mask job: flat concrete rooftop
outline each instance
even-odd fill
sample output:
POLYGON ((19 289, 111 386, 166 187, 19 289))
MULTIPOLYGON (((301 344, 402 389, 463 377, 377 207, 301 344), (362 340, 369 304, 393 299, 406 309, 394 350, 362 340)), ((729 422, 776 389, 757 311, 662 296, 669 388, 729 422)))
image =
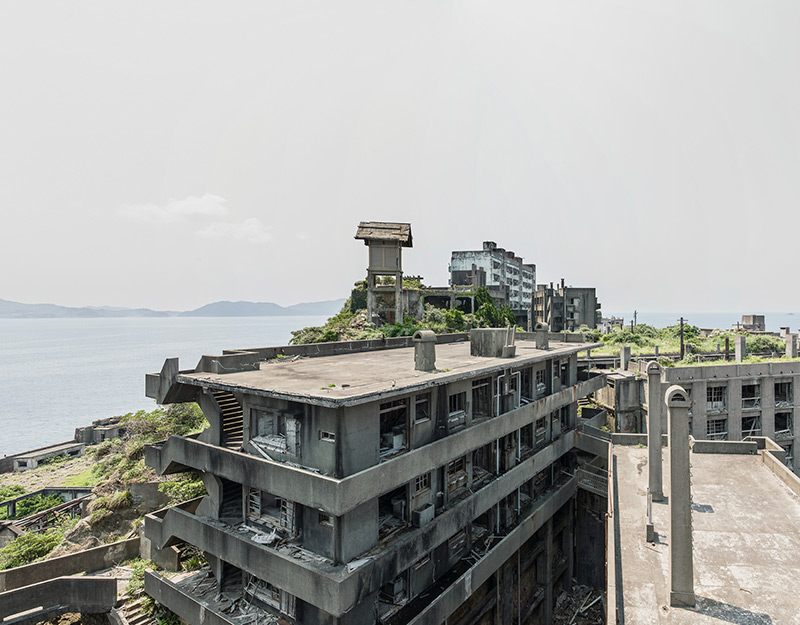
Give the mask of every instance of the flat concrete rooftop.
POLYGON ((536 349, 534 341, 517 340, 515 358, 490 358, 471 356, 469 341, 436 345, 436 372, 417 371, 414 367, 414 348, 398 348, 310 358, 290 359, 260 363, 260 370, 221 374, 202 372, 180 374, 176 381, 191 384, 204 384, 215 388, 240 389, 264 395, 334 406, 351 405, 373 400, 380 396, 419 389, 475 376, 476 372, 490 373, 527 365, 550 358, 569 355, 586 349, 587 344, 550 341, 548 350, 536 349))
MULTIPOLYGON (((764 464, 759 455, 691 454, 695 594, 698 602, 695 609, 669 607, 669 515, 667 503, 653 503, 653 513, 657 543, 645 543, 647 471, 647 449, 617 445, 613 449, 613 463, 619 495, 615 507, 618 524, 617 552, 621 560, 621 581, 624 605, 619 621, 628 625, 661 624, 796 624, 800 622, 800 601, 796 587, 800 579, 800 500, 764 464)), ((666 448, 664 454, 665 495, 669 494, 669 461, 666 448)))

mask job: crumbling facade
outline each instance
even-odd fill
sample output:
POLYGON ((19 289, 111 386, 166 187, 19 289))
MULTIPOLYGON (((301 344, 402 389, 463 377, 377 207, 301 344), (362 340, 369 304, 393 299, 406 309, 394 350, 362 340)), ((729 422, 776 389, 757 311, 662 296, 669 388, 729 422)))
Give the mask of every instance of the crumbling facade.
MULTIPOLYGON (((769 437, 782 447, 784 463, 797 474, 800 469, 794 459, 795 441, 800 439, 800 427, 795 416, 800 414, 800 361, 776 361, 769 363, 745 364, 723 364, 664 368, 661 374, 662 392, 675 383, 686 389, 690 400, 689 417, 690 434, 697 440, 740 441, 748 437, 769 437)), ((638 367, 644 372, 645 362, 640 360, 638 367)))
POLYGON ((560 285, 554 288, 553 283, 549 285, 539 285, 533 296, 533 316, 535 322, 548 324, 552 332, 575 331, 584 325, 592 329, 597 328, 601 320, 601 304, 597 300, 595 288, 566 286, 562 278, 560 285))
MULTIPOLYGON (((484 329, 469 342, 466 335, 428 335, 398 339, 238 351, 203 358, 193 371, 179 371, 177 359, 167 360, 160 374, 147 375, 147 394, 161 403, 197 400, 212 426, 196 438, 176 437, 146 449, 146 462, 162 474, 191 470, 201 471, 208 494, 201 499, 147 516, 144 533, 157 550, 183 540, 206 552, 217 588, 290 623, 319 624, 426 623, 549 623, 558 592, 586 573, 576 568, 576 542, 589 553, 589 540, 575 535, 576 527, 593 526, 600 537, 603 523, 580 513, 576 472, 580 463, 596 457, 578 450, 578 401, 604 385, 603 375, 578 375, 577 354, 586 344, 553 342, 546 332, 515 339, 512 331, 484 329)), ((148 572, 145 590, 192 625, 211 619, 217 624, 232 621, 196 592, 148 572)), ((602 540, 592 540, 595 561, 602 563, 602 540)))
POLYGON ((462 286, 469 286, 475 289, 483 285, 500 304, 507 304, 515 312, 526 312, 531 308, 533 292, 536 284, 536 265, 526 263, 512 251, 505 250, 492 241, 484 241, 482 250, 451 252, 451 259, 449 269, 451 277, 450 282, 453 287, 462 286))

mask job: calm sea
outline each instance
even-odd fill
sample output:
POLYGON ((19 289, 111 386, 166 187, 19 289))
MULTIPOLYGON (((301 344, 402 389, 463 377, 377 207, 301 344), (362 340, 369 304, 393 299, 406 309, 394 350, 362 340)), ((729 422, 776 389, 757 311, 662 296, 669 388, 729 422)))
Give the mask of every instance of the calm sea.
MULTIPOLYGON (((167 357, 180 357, 180 368, 193 368, 202 354, 219 354, 225 349, 286 345, 294 329, 324 323, 325 316, 307 317, 54 319, 0 319, 0 456, 71 439, 76 427, 90 424, 92 420, 155 407, 155 402, 144 396, 144 374, 158 371, 167 357)), ((687 313, 683 316, 694 326, 728 328, 742 316, 735 313, 687 313)), ((796 332, 800 324, 800 314, 766 313, 767 330, 777 331, 780 326, 789 326, 796 332)), ((637 321, 661 327, 675 323, 681 314, 641 312, 637 321)), ((632 313, 622 313, 628 324, 632 318, 632 313)))
POLYGON ((92 420, 155 407, 155 402, 144 396, 144 373, 160 371, 166 357, 180 357, 180 368, 194 368, 202 354, 219 354, 224 349, 261 347, 287 344, 292 330, 323 323, 325 316, 293 317, 224 318, 125 318, 103 319, 0 319, 0 456, 71 439, 76 427, 90 424, 92 420))

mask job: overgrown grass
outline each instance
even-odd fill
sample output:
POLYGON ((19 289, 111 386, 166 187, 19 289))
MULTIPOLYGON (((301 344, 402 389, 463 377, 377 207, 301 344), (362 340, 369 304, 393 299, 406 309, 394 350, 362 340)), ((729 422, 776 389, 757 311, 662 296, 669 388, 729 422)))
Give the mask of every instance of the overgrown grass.
POLYGON ((27 532, 4 546, 0 551, 0 570, 8 569, 26 565, 42 559, 60 544, 64 536, 64 531, 62 527, 54 527, 43 533, 27 532))
POLYGON ((149 481, 156 478, 154 470, 144 464, 144 445, 164 440, 172 435, 184 435, 199 431, 209 426, 199 407, 195 403, 172 404, 166 408, 158 408, 150 412, 142 411, 127 414, 121 418, 120 423, 126 428, 127 434, 124 438, 117 438, 104 441, 87 452, 92 454, 96 462, 90 476, 97 481, 112 481, 126 484, 149 481))
MULTIPOLYGON (((663 328, 657 328, 644 324, 640 324, 633 327, 626 327, 602 336, 597 330, 583 329, 587 341, 604 343, 602 347, 593 349, 592 354, 617 354, 622 345, 630 345, 632 354, 653 353, 656 346, 660 353, 680 353, 680 326, 676 325, 663 328)), ((725 339, 729 340, 730 349, 732 354, 737 334, 746 336, 748 350, 752 352, 762 352, 771 351, 781 355, 785 350, 785 344, 782 338, 769 335, 753 335, 748 333, 724 330, 715 330, 708 336, 701 336, 700 327, 686 324, 684 328, 684 343, 686 352, 690 354, 700 352, 715 352, 720 345, 720 350, 724 351, 725 339)))
POLYGON ((94 487, 98 482, 98 477, 93 473, 93 469, 91 468, 85 471, 75 475, 71 476, 63 481, 63 487, 72 487, 76 488, 83 487, 94 487))

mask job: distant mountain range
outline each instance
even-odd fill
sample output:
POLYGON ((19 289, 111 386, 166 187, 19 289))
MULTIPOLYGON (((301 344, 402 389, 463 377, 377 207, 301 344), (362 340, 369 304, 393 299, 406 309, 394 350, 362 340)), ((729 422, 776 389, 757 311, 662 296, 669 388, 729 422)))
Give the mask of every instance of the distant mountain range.
POLYGON ((286 307, 268 302, 237 302, 221 301, 212 303, 190 311, 157 311, 144 308, 133 309, 114 307, 68 307, 51 304, 27 304, 0 299, 0 318, 109 318, 132 317, 222 317, 267 316, 296 316, 333 315, 340 310, 345 300, 341 299, 317 302, 301 303, 286 307))

